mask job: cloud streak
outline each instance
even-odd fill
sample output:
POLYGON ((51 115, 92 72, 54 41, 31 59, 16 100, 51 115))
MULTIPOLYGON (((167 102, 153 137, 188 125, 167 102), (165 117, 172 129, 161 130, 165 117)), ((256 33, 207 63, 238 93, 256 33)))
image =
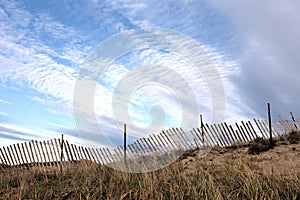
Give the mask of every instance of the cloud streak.
POLYGON ((273 112, 287 116, 290 110, 300 114, 300 109, 298 105, 300 86, 299 78, 300 70, 300 60, 297 54, 300 50, 300 42, 299 38, 300 32, 300 28, 299 24, 300 18, 300 3, 296 1, 240 1, 232 0, 224 2, 225 1, 214 0, 215 6, 218 8, 230 18, 238 31, 242 32, 244 36, 239 39, 243 50, 237 58, 237 63, 240 69, 241 73, 235 80, 235 84, 241 92, 242 103, 248 105, 261 116, 265 116, 266 102, 270 101, 273 105, 273 112))

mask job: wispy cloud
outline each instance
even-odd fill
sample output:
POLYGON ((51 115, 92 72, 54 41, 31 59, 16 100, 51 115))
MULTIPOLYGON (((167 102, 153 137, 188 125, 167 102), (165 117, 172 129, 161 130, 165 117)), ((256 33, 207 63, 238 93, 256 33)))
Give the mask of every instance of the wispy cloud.
POLYGON ((14 102, 13 101, 9 101, 2 99, 0 99, 0 103, 7 104, 13 104, 14 102))
POLYGON ((241 52, 237 58, 237 63, 240 70, 240 75, 234 79, 237 87, 240 92, 242 102, 258 112, 261 116, 265 116, 266 104, 269 100, 273 105, 273 112, 277 114, 288 116, 289 110, 300 114, 300 110, 298 105, 300 86, 298 75, 300 74, 300 60, 296 53, 300 51, 300 42, 299 38, 300 32, 300 25, 299 27, 300 15, 299 11, 300 7, 299 2, 293 1, 269 1, 238 1, 234 0, 226 1, 213 0, 214 6, 222 12, 225 16, 231 20, 234 25, 236 30, 243 33, 241 38, 236 39, 240 45, 241 52))
POLYGON ((4 67, 0 67, 1 82, 13 82, 21 87, 27 84, 37 91, 66 101, 71 102, 72 96, 72 89, 75 79, 76 69, 82 61, 88 48, 82 44, 86 37, 80 35, 75 29, 68 27, 53 19, 46 14, 33 15, 12 2, 11 3, 5 2, 8 4, 4 7, 1 7, 1 25, 6 28, 0 30, 1 40, 0 45, 2 50, 0 56, 0 65, 4 67), (43 38, 46 34, 48 39, 43 38), (18 37, 11 37, 14 35, 18 35, 18 37), (22 22, 22 26, 18 25, 22 22))
POLYGON ((4 112, 0 112, 0 115, 4 116, 8 116, 8 114, 4 112))

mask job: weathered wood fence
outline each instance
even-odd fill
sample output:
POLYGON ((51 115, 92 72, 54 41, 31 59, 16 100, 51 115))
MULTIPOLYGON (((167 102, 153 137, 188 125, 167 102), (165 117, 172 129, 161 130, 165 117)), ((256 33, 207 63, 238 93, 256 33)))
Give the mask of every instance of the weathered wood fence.
MULTIPOLYGON (((61 164, 79 161, 90 161, 102 164, 116 163, 124 160, 124 155, 127 159, 153 154, 157 154, 179 150, 187 150, 199 148, 203 146, 213 146, 218 145, 223 147, 230 146, 237 142, 247 142, 253 140, 258 137, 270 138, 268 120, 262 120, 254 119, 253 122, 247 121, 242 121, 233 125, 229 125, 226 123, 207 125, 209 124, 203 124, 200 128, 195 128, 187 132, 180 128, 173 128, 163 131, 158 134, 153 134, 145 138, 141 138, 126 146, 126 156, 124 153, 124 148, 121 146, 112 149, 108 148, 94 148, 81 146, 72 144, 62 138, 42 141, 34 141, 19 143, 7 146, 0 147, 0 168, 6 168, 19 167, 26 168, 34 166, 63 166, 61 164)), ((276 122, 272 124, 272 133, 275 138, 284 133, 287 133, 292 130, 300 128, 300 120, 288 120, 283 120, 281 117, 273 120, 276 122)))

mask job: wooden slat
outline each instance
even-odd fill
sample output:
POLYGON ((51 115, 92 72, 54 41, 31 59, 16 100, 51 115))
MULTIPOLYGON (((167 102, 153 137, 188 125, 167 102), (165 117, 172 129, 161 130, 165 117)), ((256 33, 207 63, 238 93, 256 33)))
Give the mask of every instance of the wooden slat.
POLYGON ((83 148, 80 146, 78 146, 78 150, 82 161, 83 160, 85 162, 86 162, 86 158, 87 159, 83 151, 83 148))
POLYGON ((71 159, 69 154, 68 149, 66 145, 66 140, 63 140, 63 151, 66 153, 63 155, 66 155, 65 161, 70 161, 71 159))
POLYGON ((233 142, 232 138, 231 138, 229 133, 228 132, 225 128, 223 124, 223 123, 219 124, 218 125, 219 129, 222 131, 225 137, 228 142, 229 147, 230 146, 234 143, 233 142))
POLYGON ((135 148, 133 144, 129 144, 127 147, 129 148, 131 152, 135 154, 139 154, 137 149, 135 148))
POLYGON ((157 141, 154 139, 152 135, 151 136, 150 134, 149 139, 153 145, 154 147, 155 145, 156 151, 159 151, 161 149, 160 146, 161 145, 158 145, 157 141))
POLYGON ((48 165, 53 165, 54 164, 51 160, 49 152, 49 148, 47 148, 47 145, 45 140, 43 141, 45 152, 46 155, 48 160, 46 161, 50 164, 48 165))
POLYGON ((161 133, 157 135, 160 140, 164 146, 165 146, 167 150, 172 150, 172 146, 173 146, 171 141, 169 139, 170 143, 169 145, 168 140, 169 137, 171 137, 167 135, 171 135, 170 134, 168 130, 165 131, 162 131, 161 133))
POLYGON ((104 163, 102 160, 100 155, 98 154, 100 153, 97 153, 95 148, 90 149, 92 150, 93 154, 94 154, 96 159, 97 159, 97 163, 101 164, 105 164, 104 163))
POLYGON ((103 157, 106 161, 106 165, 107 164, 112 162, 108 157, 106 154, 106 152, 104 148, 99 148, 99 150, 101 153, 103 157))
POLYGON ((149 137, 152 137, 154 140, 155 141, 159 144, 160 148, 161 149, 162 149, 166 150, 167 148, 162 142, 158 136, 154 134, 151 136, 149 137))
POLYGON ((50 150, 51 157, 53 161, 53 162, 57 167, 58 165, 58 160, 54 151, 55 151, 54 146, 52 140, 48 140, 47 142, 50 150))
MULTIPOLYGON (((124 148, 119 149, 121 148, 119 147, 114 149, 113 148, 114 153, 115 154, 113 154, 116 159, 116 166, 117 164, 119 168, 122 169, 122 164, 124 161, 124 152, 120 150, 124 148)), ((126 153, 128 153, 127 151, 126 153)))
POLYGON ((165 148, 168 152, 169 149, 171 151, 176 150, 180 148, 181 148, 181 146, 172 133, 169 132, 169 130, 165 130, 167 131, 162 131, 160 134, 162 139, 167 138, 168 144, 167 142, 163 142, 163 144, 165 148))
POLYGON ((49 166, 50 164, 48 161, 47 156, 46 158, 46 154, 44 150, 42 141, 38 142, 40 143, 40 148, 42 152, 42 154, 44 158, 43 162, 44 164, 49 166))
POLYGON ((29 144, 29 147, 31 154, 33 162, 33 163, 37 163, 36 162, 35 160, 36 160, 34 155, 34 151, 32 146, 32 142, 29 142, 28 146, 29 144))
POLYGON ((247 134, 248 138, 250 138, 250 140, 254 140, 255 138, 250 129, 248 129, 248 128, 242 120, 241 122, 243 127, 246 134, 247 134))
MULTIPOLYGON (((271 122, 272 134, 273 138, 274 137, 278 136, 277 129, 276 130, 272 123, 271 122)), ((266 120, 262 120, 263 125, 265 126, 267 131, 269 132, 269 125, 267 121, 266 120)), ((293 124, 291 124, 291 127, 293 127, 293 124)))
MULTIPOLYGON (((28 160, 26 154, 25 147, 24 149, 24 145, 25 144, 21 143, 21 147, 24 154, 24 159, 28 167, 29 162, 30 163, 32 162, 28 160)), ((28 153, 28 155, 29 155, 29 154, 28 153)))
MULTIPOLYGON (((124 154, 124 148, 120 146, 117 148, 118 152, 117 152, 120 158, 120 160, 124 160, 125 159, 124 154)), ((129 158, 130 152, 126 150, 126 159, 129 158)))
POLYGON ((283 120, 281 116, 279 116, 280 122, 285 129, 284 132, 286 133, 290 131, 288 130, 290 130, 288 126, 285 122, 285 120, 283 120))
POLYGON ((187 147, 187 149, 194 149, 194 146, 190 140, 187 136, 185 132, 184 133, 183 129, 177 128, 172 128, 173 132, 178 134, 180 135, 182 139, 185 143, 187 147))
POLYGON ((197 147, 198 148, 200 148, 203 144, 201 140, 201 138, 200 140, 196 132, 195 133, 195 129, 191 129, 190 132, 193 137, 194 140, 197 147))
POLYGON ((48 147, 47 149, 48 149, 47 153, 48 151, 49 161, 51 161, 51 165, 57 165, 57 163, 56 163, 54 158, 53 155, 51 147, 49 140, 48 140, 44 142, 44 145, 48 147))
POLYGON ((221 146, 225 147, 226 146, 219 135, 218 134, 214 128, 212 124, 210 127, 210 129, 211 131, 216 138, 217 138, 218 142, 220 145, 221 146))
POLYGON ((109 162, 109 163, 113 163, 114 162, 114 158, 109 154, 109 152, 107 148, 104 148, 102 149, 105 156, 109 162))
POLYGON ((277 125, 280 129, 282 132, 282 133, 286 133, 287 132, 285 127, 282 123, 280 119, 275 119, 275 121, 277 125))
POLYGON ((168 143, 166 139, 167 138, 171 137, 168 135, 170 134, 167 130, 165 131, 164 131, 158 134, 157 136, 160 141, 167 151, 170 151, 168 150, 172 151, 173 150, 172 146, 173 147, 171 139, 170 146, 168 143))
POLYGON ((79 146, 74 145, 74 147, 78 155, 78 160, 83 160, 84 158, 79 147, 79 146))
POLYGON ((16 145, 14 144, 12 145, 15 152, 12 153, 15 153, 16 157, 17 157, 18 165, 21 165, 21 160, 18 154, 16 145))
POLYGON ((265 137, 264 132, 260 126, 260 125, 256 119, 254 117, 254 121, 261 134, 263 138, 266 138, 266 135, 265 137))
POLYGON ((142 150, 141 149, 138 145, 136 141, 134 141, 131 145, 131 146, 136 152, 136 153, 140 155, 143 154, 142 150))
POLYGON ((27 143, 26 142, 24 143, 25 149, 25 150, 23 149, 24 152, 26 150, 28 156, 28 159, 31 164, 35 162, 33 161, 31 155, 32 157, 32 153, 29 151, 27 143))
POLYGON ((0 156, 1 162, 6 165, 12 165, 6 160, 5 156, 6 157, 4 153, 0 147, 0 152, 2 156, 0 156))
POLYGON ((36 159, 36 161, 37 165, 41 167, 42 165, 39 159, 40 154, 39 156, 38 152, 35 141, 33 139, 31 143, 35 153, 36 159))
POLYGON ((227 140, 226 139, 220 130, 219 130, 217 125, 215 124, 214 124, 211 126, 216 133, 216 134, 219 138, 222 143, 223 143, 224 147, 227 146, 228 146, 227 140))
POLYGON ((59 139, 58 138, 58 142, 57 139, 54 139, 55 147, 56 145, 59 160, 62 165, 62 163, 63 161, 60 156, 61 155, 61 151, 59 139))
POLYGON ((172 150, 172 148, 165 143, 167 142, 164 142, 163 137, 168 133, 163 132, 159 134, 158 134, 155 136, 160 143, 161 143, 162 147, 164 147, 164 149, 168 151, 168 150, 172 150))
POLYGON ((144 143, 144 145, 145 143, 147 147, 148 146, 151 152, 152 152, 156 151, 154 149, 156 148, 152 146, 146 139, 147 138, 142 138, 142 139, 144 143))
POLYGON ((184 137, 185 138, 187 143, 189 144, 190 148, 192 148, 192 149, 197 147, 192 143, 194 142, 191 142, 189 138, 185 132, 182 128, 177 128, 175 129, 179 132, 181 132, 181 133, 184 137))
POLYGON ((90 164, 86 161, 88 161, 88 158, 85 151, 83 146, 78 146, 79 151, 82 158, 82 162, 87 166, 90 164))
POLYGON ((259 137, 258 136, 255 130, 250 121, 248 121, 248 124, 250 128, 254 135, 255 139, 259 137))
MULTIPOLYGON (((203 133, 204 144, 207 143, 205 144, 209 144, 208 145, 213 147, 215 144, 211 137, 210 136, 210 135, 207 131, 205 126, 203 126, 204 135, 203 133)), ((202 131, 198 128, 196 128, 197 133, 200 134, 201 132, 202 131)))
POLYGON ((193 132, 196 137, 200 142, 201 143, 203 144, 204 142, 204 133, 201 137, 200 135, 202 134, 200 132, 198 133, 196 128, 194 128, 190 131, 194 131, 193 132))
MULTIPOLYGON (((121 162, 125 161, 124 160, 124 152, 121 150, 120 152, 120 149, 123 149, 123 147, 119 147, 121 146, 118 147, 111 150, 112 151, 112 155, 113 155, 116 161, 116 164, 120 164, 119 168, 120 166, 121 168, 121 162)), ((127 151, 126 153, 128 153, 127 151)))
POLYGON ((240 126, 240 129, 242 133, 245 137, 247 141, 247 142, 251 141, 251 139, 247 134, 242 126, 240 126))
POLYGON ((90 147, 85 148, 87 149, 88 153, 89 154, 92 161, 96 163, 97 163, 97 162, 94 155, 93 154, 90 147))
POLYGON ((220 129, 224 131, 222 132, 224 132, 226 137, 229 142, 230 146, 231 145, 234 143, 234 139, 233 139, 232 135, 228 129, 227 130, 224 124, 225 123, 221 123, 219 126, 220 129))
MULTIPOLYGON (((206 127, 207 126, 203 126, 203 129, 205 133, 204 135, 204 139, 205 137, 207 142, 209 139, 211 146, 215 146, 217 144, 215 140, 213 140, 215 139, 211 137, 211 133, 209 131, 206 127)), ((198 128, 197 127, 197 131, 200 133, 202 131, 198 128)))
POLYGON ((217 145, 222 146, 222 145, 218 138, 216 137, 214 131, 213 133, 209 125, 207 124, 206 123, 204 127, 207 129, 207 134, 208 132, 210 136, 214 141, 216 146, 217 145))
POLYGON ((4 157, 5 155, 8 162, 8 163, 12 168, 14 166, 14 162, 13 158, 10 153, 8 147, 5 147, 7 148, 7 152, 5 148, 4 146, 3 149, 2 148, 4 155, 4 157))
POLYGON ((147 153, 151 152, 150 151, 149 147, 145 144, 142 138, 141 138, 138 140, 142 147, 142 150, 143 148, 146 153, 147 153))
POLYGON ((171 136, 169 137, 173 137, 175 142, 176 143, 177 143, 179 148, 188 149, 189 149, 189 148, 185 142, 181 135, 175 132, 172 132, 172 130, 167 130, 166 133, 167 133, 171 136))
MULTIPOLYGON (((268 125, 267 125, 265 120, 261 120, 261 124, 263 128, 264 129, 266 134, 268 137, 269 139, 270 137, 270 133, 269 135, 270 131, 268 125)), ((272 131, 272 133, 272 138, 274 135, 272 131)))
POLYGON ((153 139, 149 137, 145 139, 148 141, 148 142, 152 147, 154 151, 158 151, 157 147, 153 141, 153 139))
POLYGON ((112 157, 112 153, 111 153, 109 148, 106 148, 106 149, 108 153, 108 154, 112 160, 113 162, 117 162, 117 159, 116 161, 113 155, 112 157))
POLYGON ((29 150, 30 151, 28 151, 31 157, 32 163, 34 164, 35 163, 34 152, 33 151, 31 142, 28 142, 29 150))
POLYGON ((275 127, 273 123, 272 126, 273 133, 275 136, 276 137, 280 137, 280 133, 276 127, 275 127))
POLYGON ((50 141, 52 148, 53 156, 54 154, 55 161, 58 167, 59 160, 56 152, 55 145, 53 141, 54 140, 50 140, 50 141))
POLYGON ((139 140, 137 140, 136 143, 140 148, 142 152, 142 153, 146 154, 147 153, 139 140))
POLYGON ((6 168, 4 166, 10 165, 8 161, 6 161, 4 153, 3 154, 2 150, 0 146, 0 161, 2 162, 3 166, 0 165, 1 168, 6 168))
POLYGON ((80 146, 80 149, 82 153, 85 160, 89 160, 89 158, 88 158, 84 148, 83 146, 80 146))
POLYGON ((140 139, 140 141, 145 148, 145 150, 146 148, 148 153, 152 153, 153 151, 153 149, 149 144, 144 137, 140 139))
POLYGON ((232 141, 232 143, 238 142, 238 138, 236 137, 234 131, 232 133, 232 131, 229 127, 225 121, 224 123, 224 129, 226 129, 228 133, 228 134, 230 137, 232 141))
POLYGON ((41 161, 44 163, 44 165, 48 165, 47 159, 44 151, 42 147, 43 147, 41 140, 39 143, 40 145, 40 149, 41 149, 44 160, 41 161))
POLYGON ((265 128, 261 122, 260 120, 257 120, 258 123, 261 128, 262 132, 263 130, 263 136, 264 134, 265 138, 269 139, 269 133, 268 129, 265 129, 265 128))
POLYGON ((105 164, 105 161, 102 157, 99 151, 97 149, 99 148, 93 148, 94 153, 98 159, 100 164, 105 164))
POLYGON ((236 129, 236 132, 230 124, 229 127, 232 132, 238 141, 238 142, 242 142, 243 140, 236 129))
POLYGON ((173 134, 178 136, 179 139, 180 137, 180 141, 181 139, 183 146, 184 144, 185 149, 192 149, 184 136, 181 132, 176 129, 176 131, 173 127, 173 131, 172 130, 171 128, 170 130, 172 133, 173 132, 174 133, 173 134))
POLYGON ((242 132, 239 125, 236 123, 235 124, 237 129, 236 133, 241 136, 239 137, 242 138, 242 142, 247 142, 247 138, 242 132))
POLYGON ((132 154, 136 155, 135 154, 137 153, 135 149, 131 147, 133 146, 130 144, 127 146, 129 150, 131 153, 132 154))
POLYGON ((213 125, 215 126, 215 128, 220 136, 223 138, 223 143, 224 141, 225 146, 230 146, 230 141, 226 136, 226 135, 222 129, 219 123, 217 126, 217 124, 213 125))
POLYGON ((70 144, 72 149, 74 153, 74 156, 75 160, 79 160, 80 159, 78 153, 73 144, 70 144))
POLYGON ((13 150, 13 145, 9 145, 8 147, 7 145, 7 151, 12 159, 14 163, 14 166, 18 166, 19 165, 18 162, 17 158, 13 150))
POLYGON ((165 133, 163 130, 161 134, 162 136, 162 137, 166 138, 166 143, 165 143, 167 147, 169 147, 170 150, 174 149, 175 150, 177 149, 175 145, 173 143, 170 138, 172 137, 170 132, 169 132, 167 129, 165 133))
POLYGON ((102 160, 106 161, 104 162, 105 164, 109 163, 108 159, 107 159, 102 151, 102 150, 100 147, 99 149, 97 148, 96 150, 102 158, 102 160))
POLYGON ((65 144, 66 148, 67 149, 68 149, 71 163, 73 160, 74 162, 74 156, 73 158, 74 153, 73 153, 69 143, 66 139, 65 143, 66 145, 65 144))
POLYGON ((61 157, 61 150, 60 146, 61 148, 60 141, 61 140, 54 139, 54 142, 57 150, 58 156, 58 160, 60 165, 60 169, 62 170, 63 164, 63 157, 61 157))

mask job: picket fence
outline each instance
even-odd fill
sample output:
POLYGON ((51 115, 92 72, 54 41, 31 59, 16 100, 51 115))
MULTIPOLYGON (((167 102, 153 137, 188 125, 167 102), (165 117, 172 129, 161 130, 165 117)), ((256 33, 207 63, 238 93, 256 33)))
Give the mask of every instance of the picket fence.
MULTIPOLYGON (((90 162, 95 162, 101 164, 106 164, 123 161, 124 158, 129 159, 138 156, 142 156, 179 150, 188 150, 200 148, 204 146, 213 146, 218 145, 222 147, 226 147, 241 142, 248 142, 258 137, 269 139, 270 135, 269 124, 267 120, 263 120, 253 119, 253 121, 241 122, 234 125, 229 125, 226 123, 207 125, 209 124, 202 124, 199 128, 195 128, 187 132, 180 128, 173 128, 163 131, 158 134, 153 134, 145 138, 141 138, 126 146, 126 148, 120 146, 116 148, 94 148, 77 145, 70 143, 63 138, 40 141, 31 141, 0 147, 0 168, 29 168, 35 166, 41 167, 50 166, 55 166, 60 167, 64 164, 68 163, 81 161, 90 162), (124 150, 124 149, 126 149, 126 156, 124 150)), ((284 120, 280 117, 273 120, 275 123, 271 124, 272 130, 272 137, 277 137, 282 134, 287 133, 294 129, 300 128, 300 120, 284 120)))

